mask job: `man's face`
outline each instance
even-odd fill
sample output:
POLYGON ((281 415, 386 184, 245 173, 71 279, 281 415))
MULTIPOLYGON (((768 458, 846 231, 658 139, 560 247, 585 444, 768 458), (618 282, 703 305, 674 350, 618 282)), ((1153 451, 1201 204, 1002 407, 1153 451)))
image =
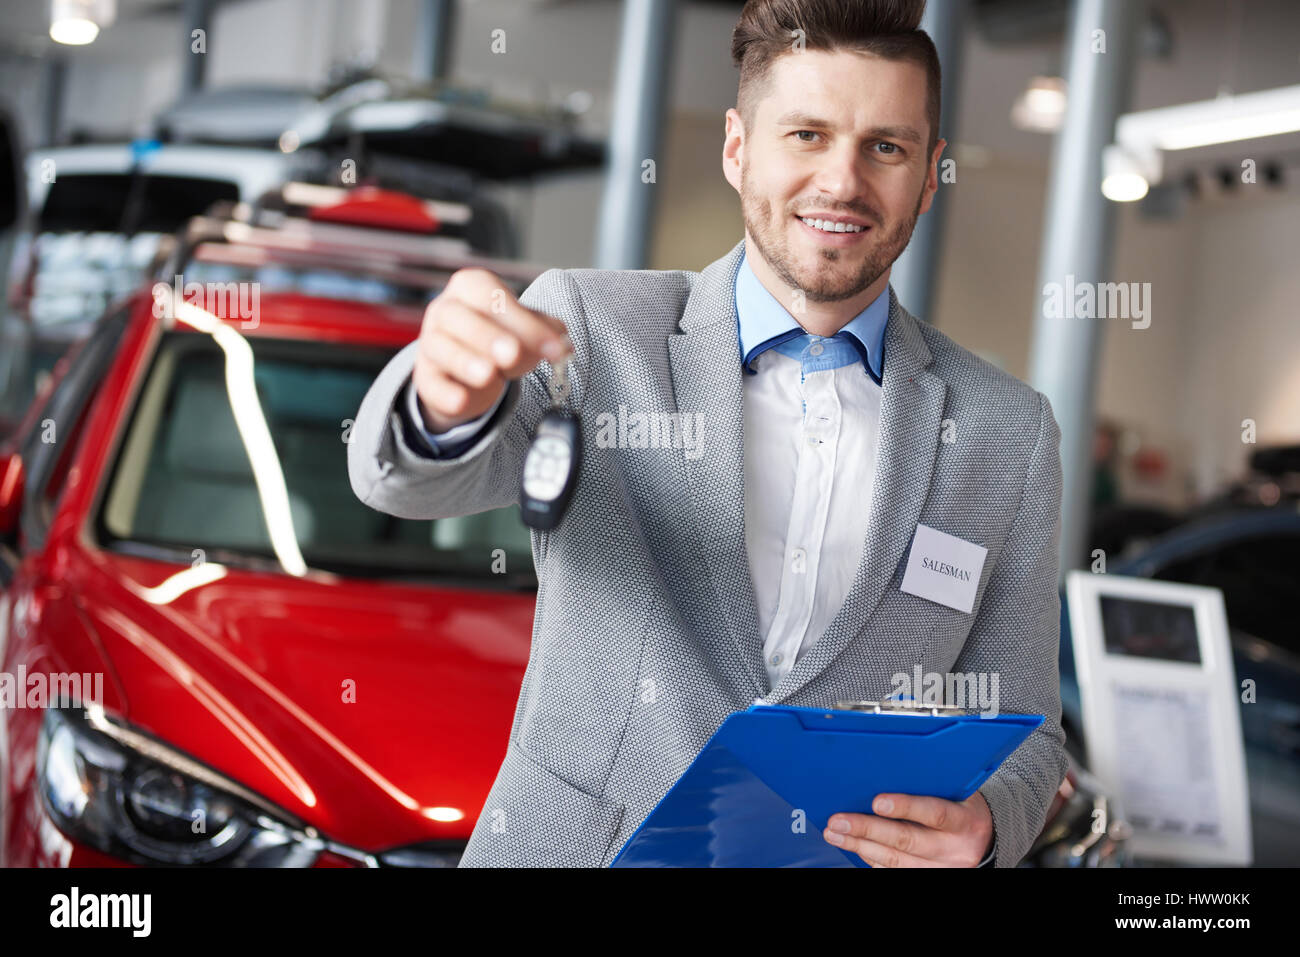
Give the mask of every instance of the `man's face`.
POLYGON ((919 64, 846 51, 806 51, 781 56, 772 66, 770 93, 756 105, 753 130, 743 129, 739 112, 729 109, 723 161, 726 177, 740 193, 746 232, 777 278, 814 302, 839 302, 860 295, 881 277, 907 245, 919 214, 929 209, 937 183, 935 164, 945 144, 939 140, 932 155, 927 155, 926 74, 919 64), (823 232, 799 218, 848 219, 864 227, 860 232, 823 232))

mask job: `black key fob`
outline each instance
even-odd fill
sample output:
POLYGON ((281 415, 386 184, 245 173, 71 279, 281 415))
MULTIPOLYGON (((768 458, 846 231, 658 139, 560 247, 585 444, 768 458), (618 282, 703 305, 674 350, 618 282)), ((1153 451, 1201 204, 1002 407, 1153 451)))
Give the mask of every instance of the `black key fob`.
POLYGON ((541 419, 525 459, 522 478, 520 502, 523 522, 530 528, 548 532, 559 523, 574 491, 581 461, 581 432, 578 418, 563 409, 553 407, 541 419))

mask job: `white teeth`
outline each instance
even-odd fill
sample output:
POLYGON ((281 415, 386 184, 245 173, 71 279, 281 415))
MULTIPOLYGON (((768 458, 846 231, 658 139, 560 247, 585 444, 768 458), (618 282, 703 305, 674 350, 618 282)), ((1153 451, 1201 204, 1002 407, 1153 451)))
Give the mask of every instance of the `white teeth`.
POLYGON ((817 229, 828 232, 861 232, 865 227, 839 222, 825 221, 817 219, 811 219, 800 217, 801 221, 810 226, 817 229))

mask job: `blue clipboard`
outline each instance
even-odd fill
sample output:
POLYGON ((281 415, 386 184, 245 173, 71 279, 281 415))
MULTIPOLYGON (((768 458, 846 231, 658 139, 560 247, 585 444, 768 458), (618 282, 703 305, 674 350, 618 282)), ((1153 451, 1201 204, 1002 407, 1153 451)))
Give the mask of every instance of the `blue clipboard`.
POLYGON ((830 845, 821 837, 831 815, 837 812, 869 813, 875 796, 881 793, 922 794, 962 802, 977 790, 1045 718, 1041 715, 1004 714, 989 718, 952 709, 887 705, 884 710, 845 710, 757 704, 728 716, 684 773, 631 836, 610 865, 614 867, 867 867, 858 855, 830 845))

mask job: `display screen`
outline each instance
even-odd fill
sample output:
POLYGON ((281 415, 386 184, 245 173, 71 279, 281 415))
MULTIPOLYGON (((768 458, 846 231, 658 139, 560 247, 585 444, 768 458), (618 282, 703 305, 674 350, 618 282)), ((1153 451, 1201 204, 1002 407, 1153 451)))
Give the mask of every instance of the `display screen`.
POLYGON ((1111 654, 1169 661, 1201 663, 1195 613, 1192 606, 1102 595, 1100 599, 1102 626, 1106 651, 1111 654))

